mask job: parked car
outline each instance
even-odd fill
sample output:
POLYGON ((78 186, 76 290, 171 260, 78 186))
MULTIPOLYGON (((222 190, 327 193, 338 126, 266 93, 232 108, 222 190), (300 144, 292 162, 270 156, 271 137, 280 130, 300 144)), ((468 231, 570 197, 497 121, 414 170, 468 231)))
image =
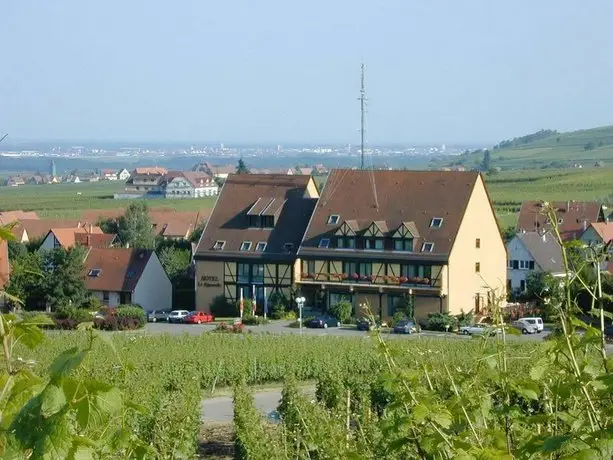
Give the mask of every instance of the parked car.
POLYGON ((522 317, 524 318, 519 318, 518 321, 523 321, 535 326, 537 330, 535 331, 538 333, 542 332, 544 328, 544 324, 542 318, 538 317, 522 317))
POLYGON ((182 323, 186 317, 190 314, 190 312, 186 310, 174 310, 169 313, 169 314, 167 319, 169 323, 182 323))
POLYGON ((521 319, 516 321, 512 322, 513 327, 514 327, 522 332, 522 334, 530 334, 539 333, 537 324, 531 323, 523 319, 521 319))
POLYGON ((613 342, 613 325, 610 325, 606 327, 604 331, 605 339, 608 343, 613 342))
POLYGON ((168 317, 170 312, 169 310, 155 310, 148 313, 147 318, 149 322, 166 321, 168 321, 168 317))
POLYGON ((485 334, 494 335, 501 332, 500 328, 482 324, 476 324, 478 325, 466 326, 461 326, 459 329, 459 333, 463 335, 481 335, 485 334))
POLYGON ((364 331, 370 331, 378 327, 377 323, 373 322, 371 319, 367 318, 360 318, 356 321, 357 329, 357 330, 364 331))
POLYGON ((416 323, 410 320, 401 320, 396 323, 393 329, 394 334, 395 333, 410 334, 419 332, 419 328, 416 323))
POLYGON ((194 311, 189 314, 184 320, 185 323, 193 324, 197 324, 206 323, 214 321, 214 316, 210 314, 206 313, 202 311, 194 311))
POLYGON ((340 327, 341 323, 338 319, 328 315, 322 315, 314 318, 309 321, 306 325, 307 327, 314 328, 340 327))

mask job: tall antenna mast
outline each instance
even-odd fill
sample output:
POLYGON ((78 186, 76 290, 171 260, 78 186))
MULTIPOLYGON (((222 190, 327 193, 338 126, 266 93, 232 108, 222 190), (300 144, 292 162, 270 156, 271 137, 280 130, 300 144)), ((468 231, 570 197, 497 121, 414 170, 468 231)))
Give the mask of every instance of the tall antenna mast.
POLYGON ((357 99, 360 101, 361 121, 360 133, 361 137, 361 142, 360 146, 361 154, 361 169, 364 170, 364 148, 365 126, 365 104, 366 100, 365 85, 365 80, 364 76, 365 72, 365 66, 363 62, 361 65, 361 82, 360 97, 357 99))

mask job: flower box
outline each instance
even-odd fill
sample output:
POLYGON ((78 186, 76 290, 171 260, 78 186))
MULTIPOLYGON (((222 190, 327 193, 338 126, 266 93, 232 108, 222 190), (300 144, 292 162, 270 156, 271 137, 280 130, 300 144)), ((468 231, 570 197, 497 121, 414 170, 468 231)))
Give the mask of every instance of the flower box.
POLYGON ((410 280, 407 277, 403 276, 399 278, 399 282, 402 284, 406 283, 410 280))

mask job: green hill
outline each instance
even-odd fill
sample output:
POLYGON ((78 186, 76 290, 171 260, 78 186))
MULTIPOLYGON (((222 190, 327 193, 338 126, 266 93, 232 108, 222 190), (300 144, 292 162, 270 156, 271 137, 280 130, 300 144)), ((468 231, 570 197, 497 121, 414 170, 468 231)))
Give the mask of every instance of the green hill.
MULTIPOLYGON (((556 168, 562 168, 580 164, 584 166, 593 166, 599 162, 613 166, 613 125, 604 127, 561 133, 551 130, 544 130, 525 136, 501 142, 490 149, 491 160, 490 167, 500 167, 504 169, 526 169, 551 167, 556 168)), ((471 168, 479 165, 483 161, 484 151, 474 151, 455 157, 448 157, 440 162, 449 166, 456 166, 460 165, 471 168)))

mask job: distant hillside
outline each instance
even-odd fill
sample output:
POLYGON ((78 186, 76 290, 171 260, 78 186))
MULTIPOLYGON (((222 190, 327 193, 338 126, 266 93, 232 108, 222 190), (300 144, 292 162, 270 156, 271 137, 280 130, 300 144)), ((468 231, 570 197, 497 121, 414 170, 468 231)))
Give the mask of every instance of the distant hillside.
MULTIPOLYGON (((599 162, 606 164, 613 165, 613 126, 607 126, 598 128, 561 133, 553 130, 542 130, 535 133, 501 142, 490 149, 490 167, 500 167, 505 169, 560 168, 571 167, 575 164, 580 164, 584 166, 593 166, 599 162)), ((463 153, 459 156, 442 159, 437 163, 448 166, 463 166, 471 168, 480 165, 484 156, 484 150, 463 153)))

